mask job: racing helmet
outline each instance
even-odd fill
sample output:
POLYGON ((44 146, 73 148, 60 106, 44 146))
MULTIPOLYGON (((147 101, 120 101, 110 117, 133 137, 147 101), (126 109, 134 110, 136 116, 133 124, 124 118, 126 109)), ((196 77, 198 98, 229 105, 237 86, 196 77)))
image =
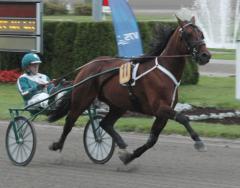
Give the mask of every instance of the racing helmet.
POLYGON ((22 69, 24 69, 31 64, 35 64, 35 63, 39 64, 42 63, 42 62, 37 54, 33 53, 28 53, 24 55, 22 59, 21 64, 22 69))

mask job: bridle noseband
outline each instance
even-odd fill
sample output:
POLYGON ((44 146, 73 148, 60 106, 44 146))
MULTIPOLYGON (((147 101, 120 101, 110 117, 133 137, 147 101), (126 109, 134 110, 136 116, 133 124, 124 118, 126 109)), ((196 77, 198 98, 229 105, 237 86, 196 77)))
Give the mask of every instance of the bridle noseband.
POLYGON ((201 54, 200 53, 198 50, 200 46, 205 45, 204 37, 199 40, 193 41, 189 41, 189 40, 188 36, 186 32, 186 28, 189 26, 191 26, 196 30, 200 31, 200 30, 197 26, 192 23, 188 23, 179 29, 180 35, 180 36, 183 40, 185 43, 187 48, 190 53, 194 58, 197 62, 198 61, 201 54))

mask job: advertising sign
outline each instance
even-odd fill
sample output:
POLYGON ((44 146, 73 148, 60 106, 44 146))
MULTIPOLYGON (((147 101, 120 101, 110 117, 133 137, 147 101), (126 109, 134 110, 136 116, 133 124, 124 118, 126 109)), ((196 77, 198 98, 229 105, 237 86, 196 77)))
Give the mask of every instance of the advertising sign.
POLYGON ((30 51, 40 53, 38 52, 42 52, 42 4, 41 0, 28 0, 24 1, 14 0, 15 1, 10 0, 6 1, 0 0, 0 51, 21 52, 25 52, 30 51))
POLYGON ((137 57, 143 54, 142 43, 141 38, 136 20, 135 15, 134 15, 130 6, 126 0, 109 0, 109 4, 111 9, 113 21, 115 32, 118 48, 118 55, 122 57, 137 57))

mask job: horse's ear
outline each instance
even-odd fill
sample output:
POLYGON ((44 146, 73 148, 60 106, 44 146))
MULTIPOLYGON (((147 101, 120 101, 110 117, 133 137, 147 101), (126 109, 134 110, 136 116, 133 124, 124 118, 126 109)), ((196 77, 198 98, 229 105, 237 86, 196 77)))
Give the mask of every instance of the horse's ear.
POLYGON ((193 16, 190 21, 191 21, 191 23, 195 25, 195 16, 193 16))
POLYGON ((182 28, 183 26, 184 25, 182 20, 176 15, 175 16, 177 19, 178 23, 182 28))

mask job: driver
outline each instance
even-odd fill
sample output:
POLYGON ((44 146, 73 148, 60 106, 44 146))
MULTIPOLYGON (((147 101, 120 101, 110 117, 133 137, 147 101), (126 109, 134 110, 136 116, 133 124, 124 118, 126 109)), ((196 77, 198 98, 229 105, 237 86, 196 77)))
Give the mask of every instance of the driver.
POLYGON ((28 53, 23 56, 21 63, 21 66, 24 72, 18 79, 17 82, 17 86, 20 93, 23 98, 25 105, 30 105, 38 102, 42 100, 45 100, 35 105, 44 108, 48 107, 48 99, 46 99, 50 96, 49 94, 56 90, 56 89, 53 83, 52 83, 47 75, 39 73, 38 70, 39 70, 39 66, 42 62, 37 54, 33 53, 28 53))

